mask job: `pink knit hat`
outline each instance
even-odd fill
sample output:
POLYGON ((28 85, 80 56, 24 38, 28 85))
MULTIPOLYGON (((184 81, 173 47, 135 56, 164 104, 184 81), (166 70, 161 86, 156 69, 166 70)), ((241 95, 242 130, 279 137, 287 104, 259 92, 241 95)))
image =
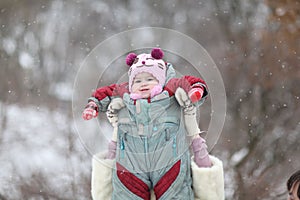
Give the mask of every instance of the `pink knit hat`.
POLYGON ((165 83, 166 79, 166 71, 167 69, 166 64, 162 59, 164 54, 162 50, 159 48, 153 48, 151 52, 151 54, 145 54, 145 53, 137 55, 135 53, 131 53, 127 55, 126 59, 126 63, 130 66, 130 68, 128 72, 129 80, 129 91, 132 92, 132 84, 134 79, 136 75, 143 72, 147 72, 153 75, 158 81, 161 88, 162 88, 165 83))

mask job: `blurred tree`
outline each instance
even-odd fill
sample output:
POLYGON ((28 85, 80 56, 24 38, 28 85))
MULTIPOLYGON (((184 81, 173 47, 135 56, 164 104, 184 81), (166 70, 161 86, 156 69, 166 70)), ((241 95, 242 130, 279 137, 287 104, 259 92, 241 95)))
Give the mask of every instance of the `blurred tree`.
POLYGON ((230 153, 229 160, 241 156, 234 162, 229 163, 236 175, 234 191, 234 199, 253 199, 255 194, 256 199, 266 199, 279 198, 283 189, 278 190, 285 182, 282 178, 289 174, 289 170, 283 172, 282 169, 287 168, 292 170, 291 160, 297 158, 296 152, 299 148, 299 126, 297 117, 300 113, 299 106, 299 91, 296 87, 299 83, 299 58, 297 54, 300 50, 299 40, 300 36, 299 25, 300 8, 299 1, 268 1, 264 4, 258 1, 245 2, 241 1, 214 1, 218 9, 220 24, 226 35, 227 41, 232 44, 225 54, 228 62, 226 73, 226 81, 229 106, 229 115, 233 118, 230 122, 234 124, 223 142, 231 141, 226 145, 230 153), (275 175, 280 172, 282 181, 275 175), (296 139, 291 141, 290 137, 296 139))
MULTIPOLYGON (((133 28, 151 26, 175 29, 192 37, 204 46, 218 62, 224 79, 228 97, 228 116, 226 125, 219 144, 214 150, 224 161, 225 173, 228 178, 226 184, 227 199, 279 199, 284 188, 285 178, 299 164, 297 152, 299 152, 300 130, 299 118, 300 114, 300 93, 298 86, 300 81, 299 58, 300 47, 299 0, 257 1, 220 0, 208 1, 179 0, 153 1, 99 1, 95 0, 83 1, 72 1, 56 0, 52 1, 14 0, 0 0, 0 7, 0 63, 1 67, 0 80, 0 118, 1 122, 0 145, 5 141, 2 136, 7 128, 8 105, 15 104, 22 107, 27 105, 42 106, 57 110, 71 118, 70 99, 59 96, 64 89, 64 85, 72 85, 66 90, 71 91, 76 71, 87 54, 100 42, 114 34, 133 28)), ((86 158, 76 150, 76 137, 72 131, 72 122, 68 131, 58 133, 65 136, 63 141, 68 141, 68 150, 62 153, 70 162, 71 172, 63 174, 70 178, 67 187, 67 194, 55 187, 46 175, 38 171, 26 180, 16 171, 10 185, 23 198, 70 199, 90 197, 90 178, 87 173, 79 172, 72 168, 72 161, 76 156, 83 164, 86 158)), ((0 199, 14 194, 1 192, 0 199)), ((89 168, 88 162, 85 167, 81 170, 89 168)), ((7 151, 0 151, 1 156, 7 151)), ((80 86, 85 90, 90 88, 80 86)), ((89 81, 89 74, 85 79, 89 81)))

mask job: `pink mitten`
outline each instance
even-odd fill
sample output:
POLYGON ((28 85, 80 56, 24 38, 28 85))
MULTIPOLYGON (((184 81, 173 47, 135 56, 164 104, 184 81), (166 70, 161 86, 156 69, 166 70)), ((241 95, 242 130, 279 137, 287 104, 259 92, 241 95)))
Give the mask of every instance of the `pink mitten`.
POLYGON ((193 103, 197 102, 198 101, 202 98, 204 92, 202 88, 192 88, 188 93, 188 95, 190 99, 192 102, 193 103))
POLYGON ((98 108, 95 102, 91 101, 90 101, 85 108, 82 114, 83 119, 85 120, 89 120, 93 118, 93 117, 97 117, 98 115, 98 108))
POLYGON ((104 157, 107 159, 113 159, 117 156, 116 155, 117 142, 116 142, 112 140, 111 140, 108 145, 108 152, 106 156, 104 157))
POLYGON ((192 148, 194 155, 194 160, 198 167, 211 167, 212 165, 211 160, 210 162, 209 154, 207 150, 207 147, 206 142, 203 138, 199 136, 199 137, 194 138, 192 142, 192 148))

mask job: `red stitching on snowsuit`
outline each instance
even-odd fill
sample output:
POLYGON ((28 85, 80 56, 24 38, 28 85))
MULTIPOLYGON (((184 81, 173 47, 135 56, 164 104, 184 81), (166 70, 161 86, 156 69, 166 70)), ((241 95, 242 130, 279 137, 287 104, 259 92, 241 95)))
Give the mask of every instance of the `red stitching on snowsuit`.
POLYGON ((155 184, 154 190, 157 200, 166 192, 176 179, 179 174, 180 170, 181 160, 178 160, 166 174, 160 179, 156 185, 155 184))
POLYGON ((128 171, 127 169, 120 164, 118 163, 116 163, 117 169, 117 175, 119 179, 126 188, 134 194, 145 200, 150 200, 150 190, 147 184, 146 184, 140 179, 133 174, 128 171))

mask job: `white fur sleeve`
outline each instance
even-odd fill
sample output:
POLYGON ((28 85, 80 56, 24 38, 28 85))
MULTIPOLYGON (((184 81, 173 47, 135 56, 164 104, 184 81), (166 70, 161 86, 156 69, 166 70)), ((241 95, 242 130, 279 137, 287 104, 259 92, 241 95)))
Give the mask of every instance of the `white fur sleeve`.
MULTIPOLYGON (((106 159, 104 159, 106 152, 102 152, 93 156, 92 163, 92 172, 91 187, 92 199, 95 200, 111 200, 112 192, 112 169, 114 162, 114 160, 106 159)), ((156 200, 153 190, 151 190, 151 200, 156 200)))
POLYGON ((213 166, 209 168, 201 168, 196 165, 192 157, 192 161, 191 165, 192 167, 193 185, 195 200, 224 200, 224 183, 223 166, 222 161, 215 157, 210 155, 210 158, 213 164, 213 166))
MULTIPOLYGON (((212 168, 199 168, 193 160, 190 166, 192 166, 193 184, 194 192, 195 196, 195 200, 224 200, 224 188, 223 167, 222 163, 217 157, 209 156, 213 164, 212 168)), ((104 160, 105 152, 94 155, 92 161, 92 182, 91 191, 93 200, 111 200, 112 188, 112 169, 114 161, 115 160, 105 159, 104 160)), ((150 199, 155 199, 152 194, 150 199)))
POLYGON ((93 200, 111 200, 112 188, 112 169, 114 161, 109 159, 104 159, 106 151, 102 153, 99 153, 93 156, 92 163, 92 170, 91 187, 91 191, 93 200))

